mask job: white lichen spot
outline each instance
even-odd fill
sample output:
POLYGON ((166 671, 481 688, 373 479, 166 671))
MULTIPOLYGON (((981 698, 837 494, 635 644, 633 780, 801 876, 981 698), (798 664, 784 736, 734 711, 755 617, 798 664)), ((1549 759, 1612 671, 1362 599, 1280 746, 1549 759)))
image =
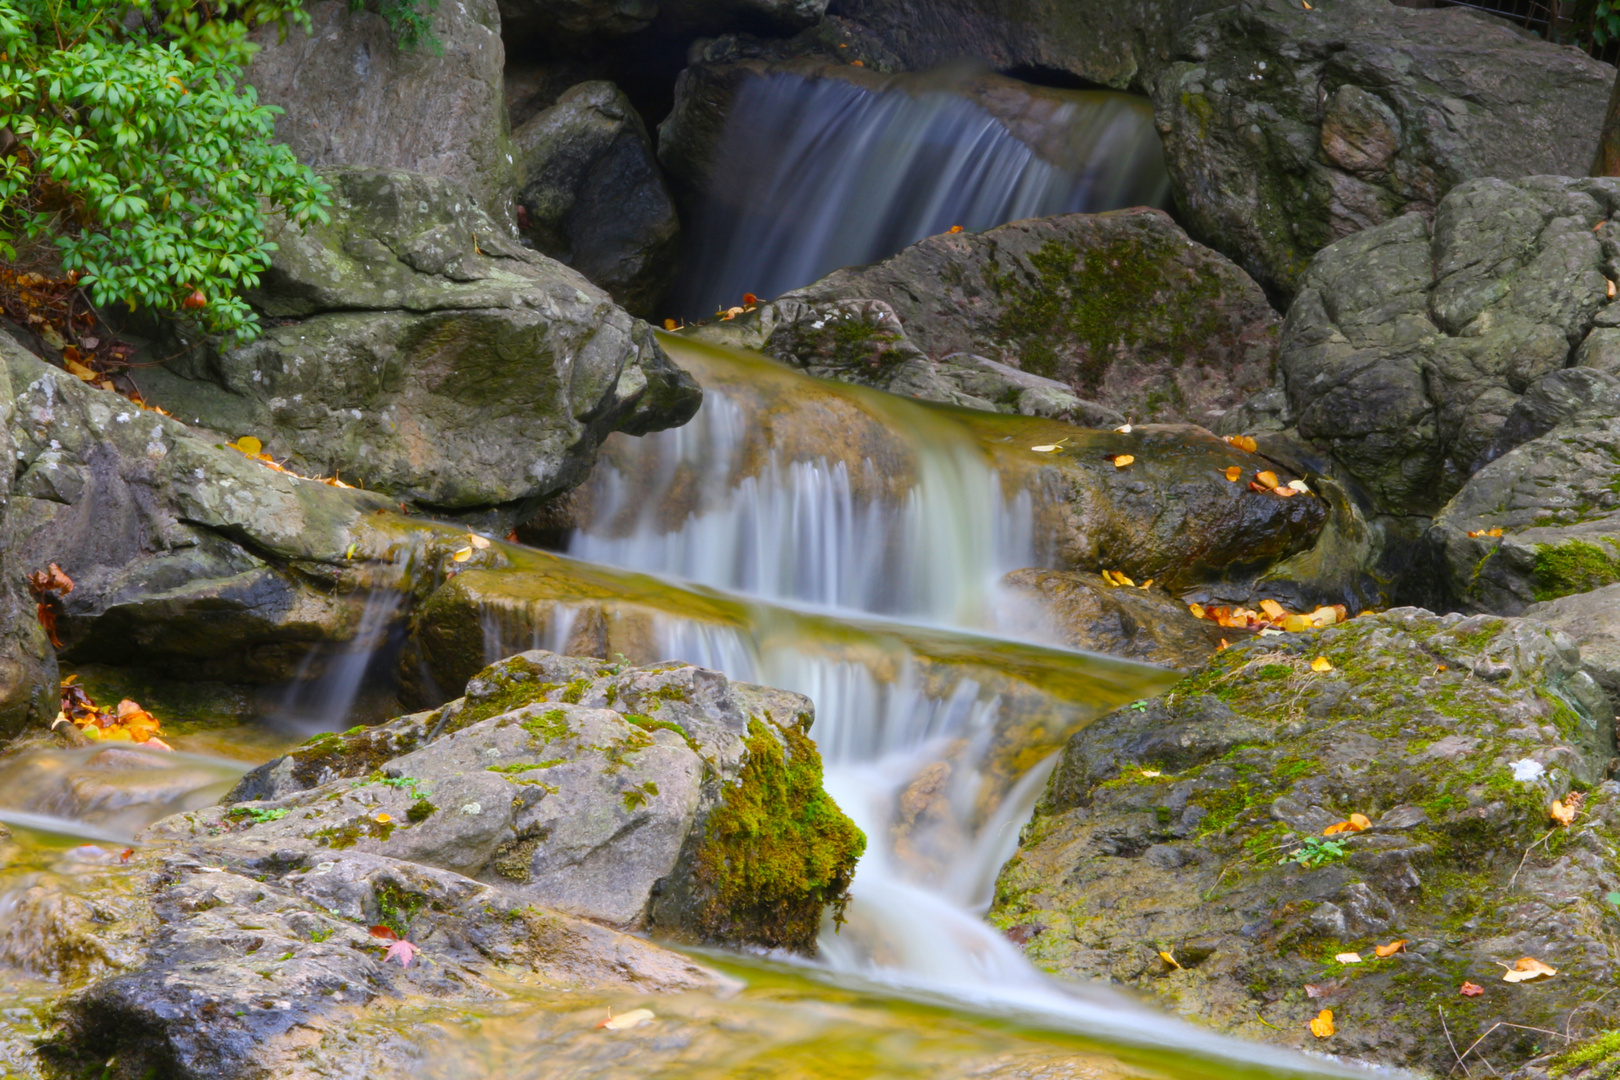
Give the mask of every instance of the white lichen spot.
POLYGON ((118 423, 128 423, 131 419, 131 415, 127 412, 121 412, 115 418, 118 423))
POLYGON ((1509 764, 1515 780, 1521 782, 1533 782, 1544 775, 1545 769, 1541 763, 1529 758, 1524 758, 1509 764))
POLYGON ((477 816, 481 814, 483 809, 480 803, 476 802, 471 802, 460 807, 460 812, 469 816, 477 816))

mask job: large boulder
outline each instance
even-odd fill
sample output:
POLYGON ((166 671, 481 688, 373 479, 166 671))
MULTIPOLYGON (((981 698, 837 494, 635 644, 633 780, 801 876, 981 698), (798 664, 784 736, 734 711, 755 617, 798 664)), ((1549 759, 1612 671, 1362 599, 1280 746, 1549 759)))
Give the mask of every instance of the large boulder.
POLYGON ((1606 691, 1612 703, 1620 707, 1620 582, 1534 604, 1525 609, 1525 616, 1549 626, 1567 635, 1580 649, 1583 667, 1606 691))
POLYGON ((1451 187, 1477 177, 1519 178, 1541 174, 1585 175, 1593 158, 1615 69, 1578 51, 1534 39, 1514 27, 1455 8, 1413 11, 1378 0, 1343 0, 1306 7, 1294 0, 1257 0, 1229 5, 1190 21, 1175 37, 1174 61, 1154 75, 1152 93, 1181 217, 1195 236, 1233 258, 1276 296, 1296 293, 1313 253, 1343 236, 1414 211, 1430 214, 1451 187))
MULTIPOLYGON (((192 678, 224 678, 234 682, 263 682, 289 677, 316 641, 350 639, 359 631, 362 597, 337 585, 361 522, 395 503, 381 496, 292 477, 201 436, 173 418, 137 407, 116 394, 93 388, 0 336, 0 399, 10 403, 6 434, 15 471, 4 519, 5 565, 22 574, 58 563, 75 585, 62 599, 57 629, 68 659, 148 666, 192 678)), ((30 682, 54 683, 54 657, 24 653, 30 682)), ((26 609, 6 633, 33 642, 33 612, 26 609)))
POLYGON ((1452 593, 1463 603, 1479 610, 1517 615, 1533 603, 1549 601, 1620 582, 1620 417, 1571 421, 1515 449, 1481 469, 1441 512, 1430 529, 1430 540, 1441 555, 1452 593))
POLYGON ((251 39, 260 47, 245 73, 262 103, 280 107, 274 138, 289 145, 302 163, 316 167, 351 166, 416 172, 444 178, 508 230, 512 225, 513 163, 502 84, 505 55, 495 0, 464 0, 431 6, 430 39, 402 46, 394 26, 374 9, 340 0, 322 0, 307 7, 312 26, 308 34, 295 29, 282 37, 274 23, 256 30, 251 39))
POLYGON ((749 944, 813 954, 824 908, 841 913, 864 838, 822 791, 820 757, 807 736, 814 707, 802 696, 728 681, 716 672, 670 663, 637 669, 532 651, 499 662, 471 679, 467 694, 440 709, 342 735, 324 736, 250 773, 226 801, 237 804, 183 815, 154 827, 154 834, 185 837, 240 817, 274 818, 254 828, 250 842, 264 852, 350 850, 446 869, 488 882, 514 898, 619 926, 709 943, 749 944))
POLYGON ((635 315, 649 317, 671 281, 679 248, 680 224, 674 202, 664 182, 645 127, 627 97, 609 82, 597 81, 575 85, 513 132, 518 174, 519 230, 539 251, 579 271, 635 315))
MULTIPOLYGON (((1415 212, 1340 241, 1318 254, 1303 277, 1284 328, 1279 360, 1298 432, 1327 450, 1360 482, 1379 511, 1430 516, 1455 493, 1480 464, 1505 448, 1495 442, 1522 396, 1541 379, 1577 362, 1600 371, 1607 355, 1605 343, 1620 315, 1607 294, 1619 272, 1620 236, 1607 221, 1620 202, 1620 185, 1612 180, 1541 177, 1521 181, 1479 180, 1462 185, 1441 201, 1432 228, 1415 212)), ((1601 377, 1584 387, 1543 388, 1548 404, 1514 424, 1520 438, 1588 400, 1602 403, 1601 377)))
POLYGON ((1611 706, 1567 638, 1531 621, 1395 609, 1315 632, 1235 643, 1164 696, 1110 713, 1071 739, 1014 856, 1002 870, 989 919, 1009 930, 1035 964, 1066 979, 1122 981, 1186 1017, 1245 1037, 1439 1073, 1456 1066, 1456 1049, 1477 1047, 1494 1068, 1510 1069, 1539 1051, 1509 1025, 1583 1033, 1606 1025, 1579 1008, 1611 988, 1620 966, 1607 896, 1620 887, 1620 784, 1605 779, 1614 750, 1611 706), (1558 973, 1532 986, 1502 979, 1523 956, 1542 961, 1558 973), (1548 816, 1554 799, 1578 806, 1573 825, 1559 828, 1548 816), (1306 1023, 1331 1008, 1336 1034, 1315 1038, 1306 1023), (1353 814, 1365 815, 1369 829, 1323 834, 1353 814), (1478 997, 1458 994, 1465 980, 1484 988, 1478 997), (1448 1024, 1427 1022, 1439 1002, 1448 1024))
POLYGON ((1122 417, 1138 422, 1213 424, 1228 410, 1273 385, 1279 322, 1261 290, 1231 261, 1193 242, 1161 211, 1140 209, 1099 214, 1078 214, 1016 222, 980 233, 950 233, 928 238, 873 266, 840 270, 741 319, 744 328, 754 326, 766 352, 817 374, 952 403, 1088 422, 1122 417))
POLYGON ((179 417, 229 435, 254 435, 270 453, 304 475, 341 475, 375 490, 441 508, 472 508, 536 499, 564 490, 582 479, 601 440, 614 429, 637 433, 686 422, 701 402, 700 390, 665 357, 648 326, 627 314, 580 274, 516 244, 449 181, 408 173, 336 169, 332 222, 281 233, 273 266, 254 300, 268 323, 261 339, 225 351, 207 342, 143 374, 142 387, 152 401, 179 417))
MULTIPOLYGON (((25 591, 24 583, 28 574, 46 569, 46 564, 27 566, 26 554, 8 542, 0 550, 0 740, 7 739, 27 727, 49 721, 54 715, 56 672, 55 656, 32 599, 25 591)), ((12 359, 33 359, 7 332, 0 330, 0 454, 9 464, 27 456, 28 450, 18 447, 14 430, 17 418, 17 404, 12 382, 12 359)), ((9 468, 0 473, 0 535, 10 536, 9 523, 13 510, 16 471, 9 468)))

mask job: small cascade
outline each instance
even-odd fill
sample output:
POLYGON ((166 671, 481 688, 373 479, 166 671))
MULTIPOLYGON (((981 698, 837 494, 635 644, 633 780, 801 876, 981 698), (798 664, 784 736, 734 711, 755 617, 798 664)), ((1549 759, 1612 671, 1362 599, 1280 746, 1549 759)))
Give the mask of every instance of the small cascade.
POLYGON ((392 666, 402 640, 401 616, 407 595, 398 588, 378 587, 367 591, 354 637, 342 643, 317 646, 308 653, 270 711, 272 721, 302 736, 352 727, 359 716, 374 714, 381 720, 392 703, 392 666), (379 698, 371 708, 361 708, 363 696, 379 698))
POLYGON ((744 82, 725 124, 707 203, 699 211, 683 309, 695 318, 738 302, 746 291, 771 298, 814 281, 837 269, 881 260, 922 238, 958 226, 975 231, 1023 218, 1164 203, 1169 188, 1149 104, 1122 94, 1047 90, 990 77, 911 76, 860 85, 840 77, 811 78, 780 71, 744 82))
MULTIPOLYGON (((813 430, 819 416, 794 417, 759 399, 759 385, 744 386, 754 369, 721 350, 670 338, 664 342, 676 360, 703 377, 706 401, 695 419, 680 428, 632 439, 619 436, 594 473, 589 520, 572 537, 567 551, 574 558, 670 576, 756 597, 950 625, 992 628, 994 583, 1008 571, 1037 564, 1031 495, 1026 491, 1007 491, 977 443, 944 415, 908 401, 851 388, 841 404, 891 444, 877 450, 893 460, 880 464, 865 454, 840 453, 835 436, 813 430)), ((789 379, 788 396, 814 380, 778 371, 789 379)))

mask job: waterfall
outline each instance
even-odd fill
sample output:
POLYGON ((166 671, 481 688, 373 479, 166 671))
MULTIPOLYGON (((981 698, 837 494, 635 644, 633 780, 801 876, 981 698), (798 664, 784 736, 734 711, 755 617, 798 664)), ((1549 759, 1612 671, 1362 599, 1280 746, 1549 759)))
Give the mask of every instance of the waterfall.
POLYGON ((738 93, 719 142, 711 189, 698 212, 681 310, 696 318, 739 302, 746 291, 769 297, 806 285, 839 268, 877 262, 922 238, 959 226, 974 231, 1029 217, 1164 203, 1169 187, 1148 104, 1122 94, 1046 91, 1002 80, 1024 97, 1036 92, 1053 101, 1033 124, 999 116, 958 86, 943 85, 940 76, 890 80, 883 88, 868 88, 836 77, 812 78, 780 72, 745 81, 738 93))

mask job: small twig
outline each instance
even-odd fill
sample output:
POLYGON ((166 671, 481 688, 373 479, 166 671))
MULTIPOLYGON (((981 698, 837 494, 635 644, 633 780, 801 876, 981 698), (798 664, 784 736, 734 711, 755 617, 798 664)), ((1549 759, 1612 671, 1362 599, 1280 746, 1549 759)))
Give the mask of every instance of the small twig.
POLYGON ((1508 889, 1512 889, 1532 850, 1546 841, 1556 832, 1558 827, 1556 827, 1527 847, 1519 865, 1510 879, 1508 889))
POLYGON ((1465 1075, 1471 1079, 1471 1073, 1457 1051, 1451 1036, 1444 1016, 1443 1007, 1437 1004, 1437 1008, 1442 1024, 1443 1031, 1456 1060, 1457 1065, 1461 1065, 1464 1069, 1465 1075))
MULTIPOLYGON (((1536 1032, 1566 1039, 1566 1041, 1574 1041, 1571 1037, 1557 1031, 1515 1024, 1504 1021, 1498 1021, 1465 1050, 1458 1060, 1460 1065, 1462 1058, 1473 1052, 1487 1037, 1500 1027, 1507 1027, 1536 1032)), ((1482 1061, 1485 1060, 1481 1054, 1482 1061)))
POLYGON ((1566 1039, 1574 1038, 1570 1035, 1572 1021, 1575 1014, 1582 1008, 1597 1004, 1610 994, 1614 993, 1616 988, 1612 988, 1590 1002, 1585 1002, 1578 1005, 1572 1010, 1566 1019, 1565 1032, 1566 1039))

